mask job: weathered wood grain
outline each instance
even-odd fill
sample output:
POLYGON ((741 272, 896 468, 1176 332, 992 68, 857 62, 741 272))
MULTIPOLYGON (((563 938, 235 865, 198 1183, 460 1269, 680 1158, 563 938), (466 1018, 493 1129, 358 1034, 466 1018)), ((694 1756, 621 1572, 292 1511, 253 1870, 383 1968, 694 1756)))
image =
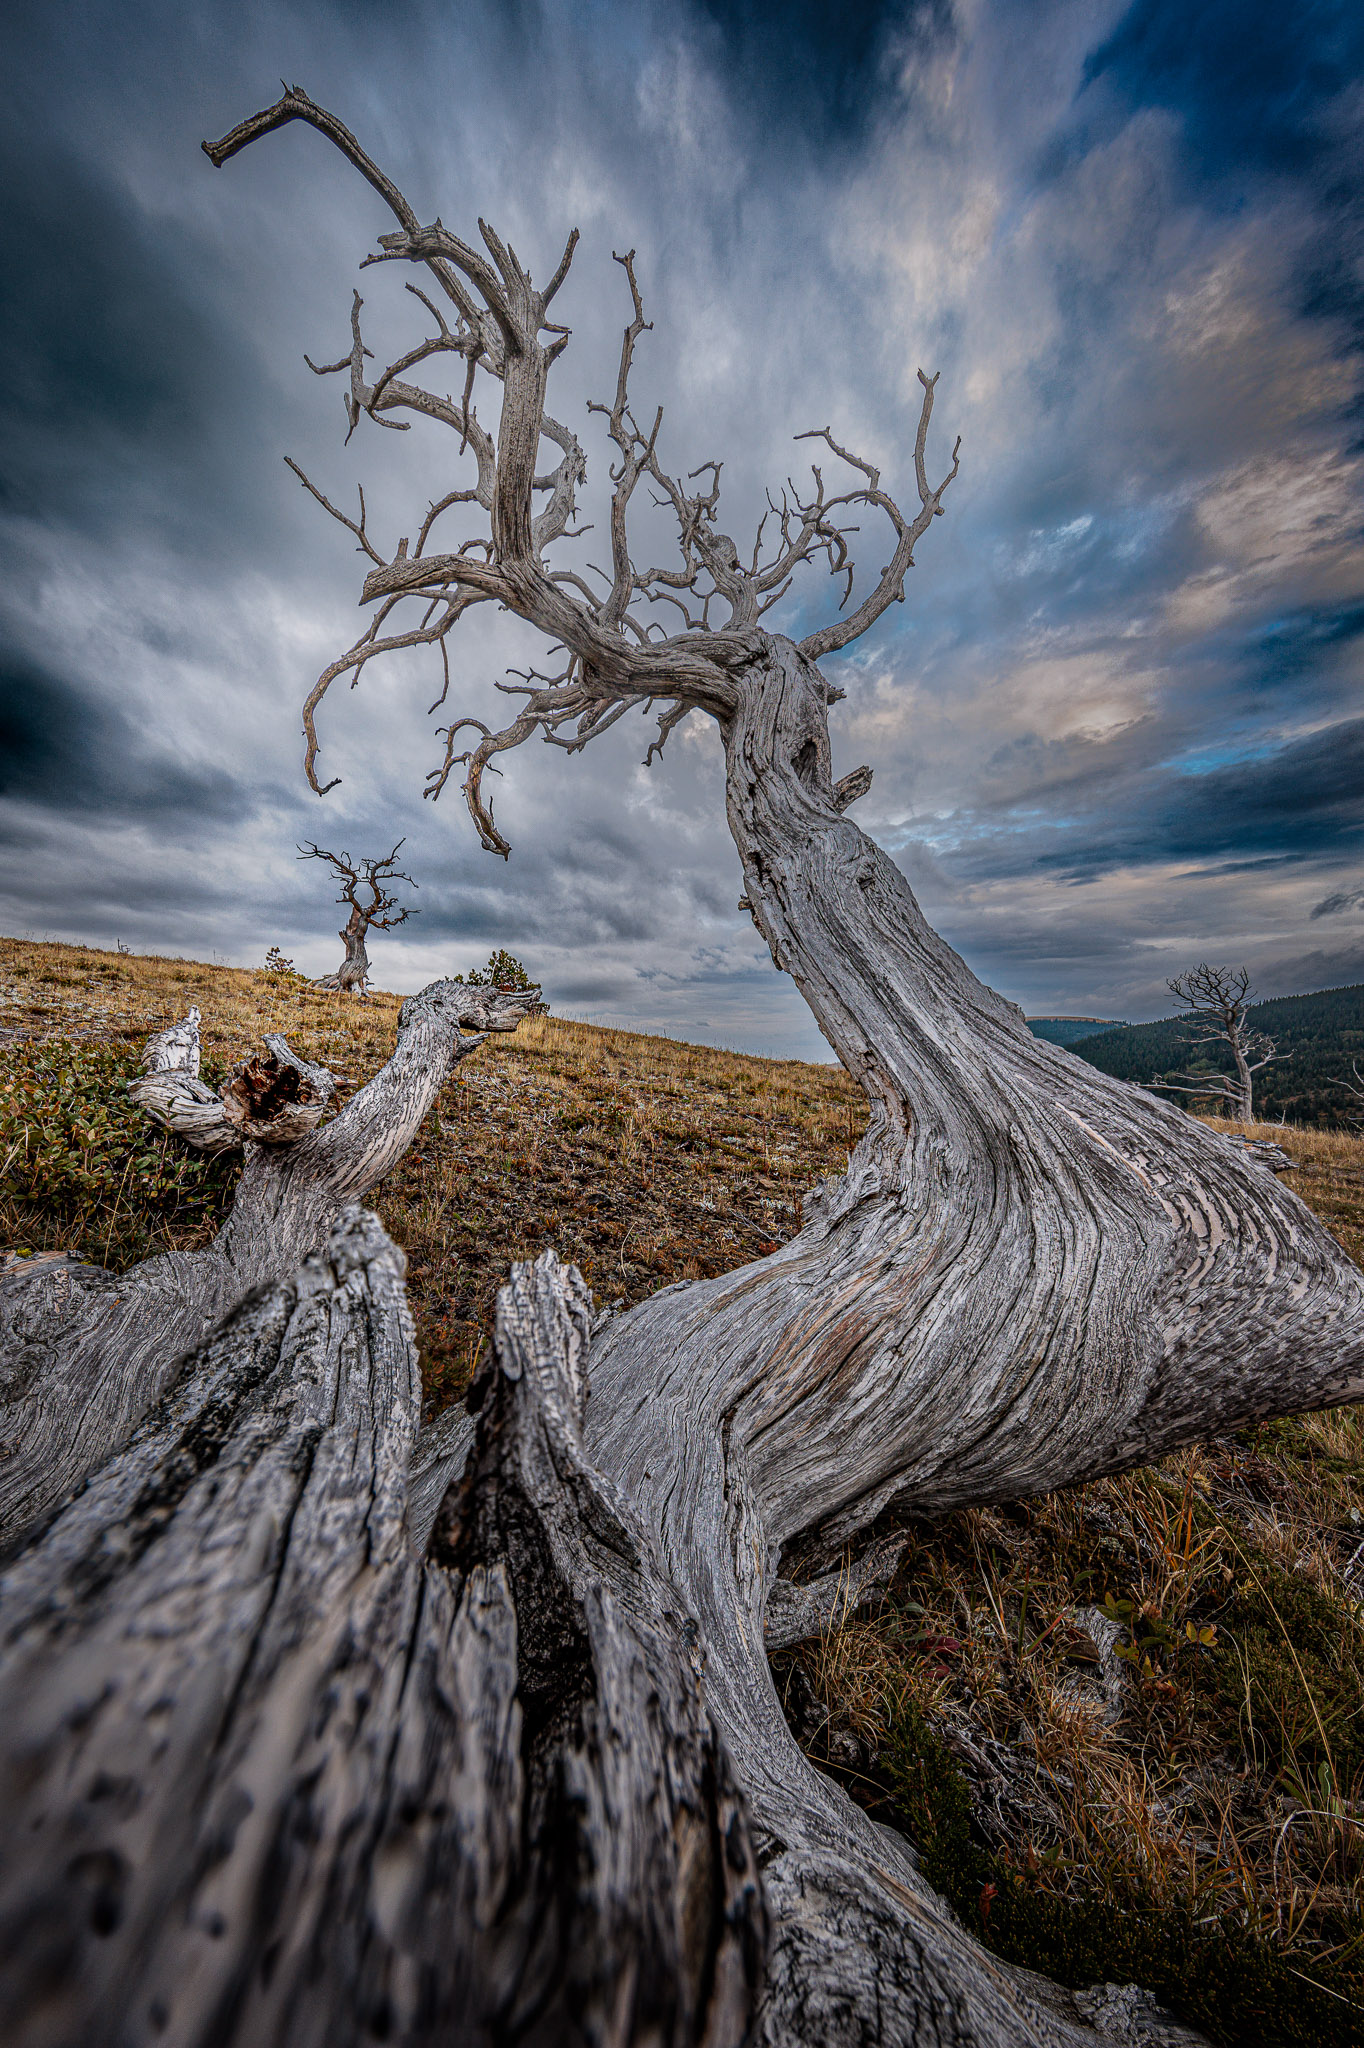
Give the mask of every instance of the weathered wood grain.
POLYGON ((220 1089, 215 1092, 200 1079, 199 1011, 193 1008, 180 1023, 148 1040, 143 1057, 144 1073, 127 1086, 131 1098, 155 1122, 211 1156, 238 1147, 248 1138, 264 1144, 291 1143, 319 1125, 335 1091, 335 1077, 324 1067, 300 1060, 280 1034, 266 1036, 263 1051, 236 1065, 220 1089))
MULTIPOLYGON (((768 1933, 758 1940, 759 1894, 731 1964, 751 1989, 755 1941, 764 1957, 760 2034, 774 2048, 802 2042, 1063 2043, 1094 2038, 1073 1999, 987 1957, 923 1885, 906 1844, 871 1822, 805 1760, 784 1724, 765 1659, 764 1626, 783 1554, 826 1566, 894 1499, 926 1512, 1078 1480, 1262 1414, 1351 1398, 1361 1390, 1361 1277, 1301 1203, 1241 1150, 1166 1106, 1044 1044, 927 929, 900 874, 840 812, 828 779, 822 680, 797 648, 772 639, 746 712, 727 723, 731 818, 756 919, 873 1101, 873 1124, 846 1177, 815 1192, 800 1237, 755 1267, 661 1295, 603 1327, 592 1349, 584 1451, 565 1449, 581 1398, 544 1412, 541 1464, 522 1457, 521 1491, 534 1494, 551 1466, 566 1490, 545 1502, 534 1536, 479 1488, 497 1457, 493 1424, 436 1519, 433 1555, 454 1578, 424 1580, 419 1604, 439 1635, 501 1646, 466 1684, 424 1649, 411 1668, 434 1675, 405 1742, 430 1764, 426 1795, 457 1766, 427 1724, 447 1695, 476 1701, 480 1727, 519 1713, 554 1726, 587 1642, 599 1673, 593 1698, 639 1702, 630 1671, 657 1675, 660 1650, 622 1641, 613 1622, 633 1595, 694 1629, 705 1724, 681 1695, 666 1724, 693 1783, 723 1783, 751 1815, 768 1933), (564 1633, 566 1558, 574 1540, 591 1555, 572 1629, 564 1633), (511 1610, 534 1638, 510 1679, 511 1610), (617 1603, 604 1621, 589 1596, 604 1585, 617 1603)), ((646 1775, 587 1813, 575 1856, 602 1868, 633 1842, 600 1925, 558 1949, 550 1980, 581 2002, 623 1945, 653 1952, 669 1928, 690 1924, 683 1860, 640 1889, 636 1801, 654 1811, 660 1767, 639 1753, 646 1775)), ((450 1057, 427 1007, 407 1018, 370 1127, 356 1119, 327 1185, 333 1202, 400 1150, 424 1092, 421 1064, 450 1057)), ((455 1947, 490 1908, 485 1851, 437 1830, 444 1845, 402 1895, 425 1931, 407 1936, 423 1957, 455 1947)), ((405 1459, 400 1518, 420 1536, 467 1447, 470 1424, 454 1418, 405 1459)), ((523 1873, 535 1926, 561 1925, 563 1810, 533 1795, 543 1825, 523 1873)), ((423 2040, 420 2002, 392 2004, 388 1950, 365 1948, 397 2039, 423 2040)), ((284 1239, 247 1196, 232 1222, 265 1265, 284 1239)), ((511 1766, 497 1747, 457 1769, 503 1788, 511 1766)), ((109 1278, 54 1273, 43 1285, 99 1292, 109 1278)), ((584 1306, 568 1290, 562 1311, 582 1344, 584 1306)), ((281 1154, 324 1143, 342 1118, 281 1154)), ((695 1980, 674 2014, 696 2014, 695 1980)))
POLYGON ((661 1296, 606 1324, 593 1351, 587 1445, 654 1533, 679 1598, 698 1618, 707 1648, 711 1703, 759 1828, 773 1930, 765 2027, 770 2042, 1031 2038, 993 1999, 990 1976, 935 1921, 901 1852, 803 1759, 782 1718, 763 1650, 763 1620, 783 1554, 827 1565, 893 1501, 924 1513, 1071 1484, 1263 1416, 1359 1398, 1364 1391, 1364 1278, 1304 1204, 1236 1146, 1175 1110, 1046 1044, 928 928, 900 872, 838 809, 830 778, 824 682, 801 650, 774 637, 745 679, 743 705, 726 724, 729 814, 756 922, 872 1102, 872 1124, 845 1177, 815 1192, 800 1236, 758 1265, 661 1296))
POLYGON ((211 1157, 240 1146, 241 1135, 227 1117, 220 1095, 200 1079, 200 1011, 194 1006, 179 1023, 147 1039, 142 1058, 143 1073, 128 1085, 129 1096, 153 1121, 211 1157))
POLYGON ((626 1504, 583 1461, 580 1434, 588 1303, 580 1281, 550 1256, 517 1271, 504 1297, 474 1457, 425 1565, 405 1535, 404 1482, 420 1391, 398 1255, 372 1217, 350 1210, 295 1279, 251 1297, 212 1334, 129 1444, 0 1582, 0 2033, 9 2048, 127 2048, 156 2039, 184 2048, 341 2048, 366 2042, 734 2044, 748 2037, 766 1952, 764 1908, 741 1799, 706 1711, 694 1622, 680 1613, 626 1504))
MULTIPOLYGON (((278 1087, 285 1100, 260 1121, 250 1115, 254 1083, 235 1075, 236 1132, 245 1136, 245 1164, 233 1209, 213 1243, 202 1251, 163 1254, 118 1277, 88 1266, 13 1268, 0 1275, 0 1551, 19 1542, 126 1439, 135 1422, 164 1392, 181 1353, 198 1345, 209 1328, 251 1289, 282 1277, 320 1244, 340 1207, 361 1198, 403 1157, 454 1063, 478 1049, 488 1031, 514 1030, 527 1006, 518 999, 439 981, 403 1005, 393 1057, 332 1121, 289 1142, 286 1133, 300 1123, 293 1109, 305 1087, 315 1099, 331 1091, 325 1070, 297 1062, 280 1040, 266 1060, 245 1064, 267 1096, 289 1074, 301 1087, 278 1087), (269 1127, 279 1133, 275 1142, 259 1142, 250 1132, 269 1127)), ((147 1075, 147 1083, 197 1081, 197 1018, 160 1037, 180 1036, 166 1055, 186 1062, 147 1075)))

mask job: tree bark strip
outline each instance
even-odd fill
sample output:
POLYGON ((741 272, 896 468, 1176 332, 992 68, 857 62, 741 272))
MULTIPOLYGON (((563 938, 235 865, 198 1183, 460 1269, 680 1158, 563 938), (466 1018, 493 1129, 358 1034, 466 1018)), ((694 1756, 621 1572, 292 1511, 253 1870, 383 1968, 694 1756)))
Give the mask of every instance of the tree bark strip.
POLYGON ((500 994, 487 1001, 456 983, 440 982, 403 1004, 393 1058, 330 1123, 291 1143, 246 1142, 244 1168, 233 1209, 213 1243, 202 1251, 165 1253, 120 1276, 85 1265, 11 1270, 0 1282, 0 1553, 23 1540, 90 1473, 123 1444, 137 1420, 163 1393, 182 1353, 200 1343, 208 1329, 252 1288, 278 1280, 319 1245, 340 1208, 366 1194, 402 1158, 455 1063, 477 1049, 487 1031, 513 1030, 528 1005, 500 994), (461 1024, 472 1025, 477 1035, 463 1037, 461 1024))
POLYGON ((580 1281, 548 1255, 505 1291, 477 1447, 458 1498, 446 1503, 431 1564, 423 1564, 404 1531, 404 1478, 421 1394, 397 1254, 373 1218, 349 1210, 295 1280, 257 1293, 216 1329, 124 1452, 64 1511, 0 1584, 0 2035, 15 2048, 148 2042, 306 2048, 366 2042, 739 2044, 753 2014, 765 1950, 765 1915, 741 1800, 704 1707, 695 1624, 680 1614, 625 1503, 586 1466, 579 1443, 589 1305, 580 1281))

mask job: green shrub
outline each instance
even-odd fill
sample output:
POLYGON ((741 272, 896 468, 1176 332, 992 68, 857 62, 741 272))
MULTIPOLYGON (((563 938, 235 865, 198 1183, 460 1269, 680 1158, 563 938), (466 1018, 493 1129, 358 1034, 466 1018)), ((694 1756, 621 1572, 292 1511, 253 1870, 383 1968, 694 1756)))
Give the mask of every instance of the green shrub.
MULTIPOLYGON (((467 974, 455 974, 452 980, 471 987, 496 987, 540 994, 540 984, 532 980, 521 962, 504 949, 498 949, 490 954, 486 968, 474 968, 467 974)), ((541 1005, 547 1011, 549 1005, 541 1005)))
POLYGON ((284 956, 278 946, 272 946, 268 950, 263 966, 255 970, 256 977, 268 988, 276 993, 295 994, 311 987, 310 979, 298 969, 291 957, 284 956))
POLYGON ((0 1081, 0 1238, 12 1249, 81 1249, 100 1263, 120 1267, 170 1245, 201 1242, 229 1207, 240 1166, 239 1154, 209 1160, 152 1124, 127 1096, 125 1084, 141 1071, 137 1056, 126 1048, 59 1039, 12 1046, 7 1071, 0 1081))
POLYGON ((1342 1627, 1339 1609, 1311 1583, 1262 1563, 1237 1589, 1220 1623, 1216 1674, 1224 1698, 1242 1717, 1242 1740, 1259 1767, 1293 1772, 1328 1765, 1346 1788, 1364 1771, 1364 1678, 1355 1631, 1342 1627))
POLYGON ((898 1707, 878 1760, 893 1786, 891 1816, 917 1848, 924 1877, 949 1901, 968 1928, 1001 1956, 1077 1989, 1104 1982, 1138 1983, 1222 2048, 1357 2048, 1364 2011, 1364 1960, 1349 1942, 1333 1956, 1308 1959, 1310 1976, 1228 1921, 1204 1926, 1197 1901, 1156 1896, 1130 1877, 1067 1899, 1031 1883, 1031 1873, 994 1853, 972 1830, 970 1789, 947 1748, 912 1701, 898 1707))

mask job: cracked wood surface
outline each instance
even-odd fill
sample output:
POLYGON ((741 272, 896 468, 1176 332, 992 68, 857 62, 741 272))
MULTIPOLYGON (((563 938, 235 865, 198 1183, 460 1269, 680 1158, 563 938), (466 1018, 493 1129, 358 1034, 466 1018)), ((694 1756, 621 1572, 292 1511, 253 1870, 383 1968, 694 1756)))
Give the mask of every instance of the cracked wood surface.
MULTIPOLYGON (((241 1078, 256 1073, 268 1090, 275 1076, 297 1070, 316 1094, 323 1070, 297 1061, 280 1040, 270 1060, 243 1063, 226 1086, 241 1088, 236 1129, 246 1135, 246 1160, 233 1209, 212 1244, 200 1251, 165 1253, 120 1276, 85 1265, 10 1269, 0 1280, 0 1549, 18 1542, 114 1451, 168 1383, 179 1357, 250 1289, 277 1279, 318 1246, 339 1209, 371 1189, 405 1153, 455 1062, 476 1050, 488 1030, 513 1030, 526 1005, 501 995, 488 1004, 459 984, 441 981, 403 1005, 394 1054, 331 1122, 288 1143, 287 1129, 300 1127, 288 1104, 264 1126, 251 1121, 252 1094, 241 1078), (258 1142, 252 1130, 274 1128, 278 1142, 258 1142)), ((197 1017, 159 1036, 148 1083, 178 1086, 182 1077, 197 1082, 197 1017)))
POLYGON ((403 1494, 421 1392, 397 1253, 374 1218, 350 1209, 295 1278, 252 1295, 211 1334, 128 1445, 0 1582, 0 2032, 12 2048, 141 2043, 292 2048, 383 2040, 430 2043, 741 2042, 748 2033, 764 1956, 765 1913, 741 1798, 704 1706, 695 1625, 680 1613, 627 1504, 585 1464, 579 1439, 589 1307, 580 1280, 550 1256, 517 1271, 500 1304, 496 1367, 486 1380, 477 1447, 458 1497, 447 1502, 429 1563, 407 1541, 403 1494))

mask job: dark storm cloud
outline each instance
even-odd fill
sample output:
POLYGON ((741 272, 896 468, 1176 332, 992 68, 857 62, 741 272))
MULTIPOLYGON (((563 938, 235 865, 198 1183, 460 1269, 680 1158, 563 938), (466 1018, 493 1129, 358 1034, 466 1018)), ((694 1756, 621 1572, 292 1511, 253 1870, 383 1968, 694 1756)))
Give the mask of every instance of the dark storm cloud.
POLYGON ((1358 8, 1332 0, 1313 0, 1294 8, 1246 5, 1243 0, 1211 0, 1191 10, 1179 0, 1138 0, 1086 65, 1086 83, 1101 83, 1131 107, 1158 105, 1179 114, 1187 176, 1193 181, 1225 184, 1229 203, 1240 202, 1248 173, 1301 182, 1316 192, 1322 202, 1316 227, 1297 264, 1295 283, 1300 307, 1307 317, 1349 322, 1357 340, 1364 337, 1364 200, 1359 177, 1358 111, 1352 100, 1364 67, 1364 21, 1358 8))
POLYGON ((1357 80, 1364 65, 1364 26, 1356 9, 1337 0, 1302 0, 1293 8, 1247 4, 1247 0, 1204 0, 1192 9, 1180 0, 1136 0, 1084 66, 1086 83, 1103 79, 1121 92, 1130 106, 1169 106, 1181 115, 1194 171, 1202 176, 1238 173, 1254 162, 1279 172, 1301 172, 1331 152, 1334 139, 1322 111, 1357 80))
POLYGON ((211 766, 182 761, 149 747, 116 704, 34 665, 12 660, 0 664, 0 796, 60 812, 135 814, 142 823, 154 817, 166 830, 216 821, 239 822, 256 808, 260 790, 246 791, 234 776, 211 766))
POLYGON ((907 45, 930 46, 952 34, 951 0, 911 0, 911 5, 892 5, 889 0, 848 0, 834 9, 821 0, 700 0, 697 19, 712 30, 719 44, 718 69, 735 85, 736 112, 762 121, 780 149, 808 145, 812 140, 849 148, 881 113, 888 66, 907 45))
POLYGON ((1258 850, 1284 860, 1355 850, 1364 824, 1364 718, 1340 723, 1289 745, 1267 759, 1237 764, 1187 779, 1185 788, 1174 786, 1153 806, 1156 843, 1164 843, 1175 858, 1206 858, 1258 850))
POLYGON ((183 870, 177 862, 166 862, 159 870, 144 859, 111 860, 84 871, 80 901, 72 903, 69 879, 60 869, 61 839, 51 831, 50 818, 0 818, 0 844, 12 858, 6 880, 21 879, 24 891, 23 930, 62 934, 70 929, 73 911, 76 931, 89 932, 94 943, 106 942, 112 933, 127 941, 135 937, 147 951, 176 951, 193 942, 189 936, 240 905, 238 891, 230 882, 183 870))
POLYGON ((1355 718, 1292 742, 1258 759, 1232 762, 1200 772, 1075 773, 1066 784, 1057 776, 1050 792, 1071 815, 1056 823, 1039 823, 1032 803, 997 817, 961 821, 962 867, 977 874, 1040 869, 1090 881, 1114 869, 1187 861, 1221 861, 1232 856, 1245 873, 1267 862, 1280 865, 1356 855, 1364 827, 1364 720, 1355 718), (1010 853, 1016 818, 1026 827, 1025 845, 1010 853))
MULTIPOLYGON (((0 386, 0 653, 7 659, 5 841, 0 920, 253 961, 274 941, 314 972, 335 964, 333 895, 294 860, 299 840, 385 850, 403 831, 423 913, 374 949, 380 977, 407 988, 509 943, 565 1002, 729 1042, 820 1053, 813 1025, 742 914, 715 732, 683 728, 647 777, 644 727, 619 728, 578 758, 534 747, 507 758, 495 800, 515 847, 508 866, 480 852, 452 787, 440 807, 418 795, 439 745, 421 716, 437 687, 419 661, 327 700, 324 759, 343 784, 320 804, 298 780, 298 708, 314 676, 357 629, 354 550, 280 466, 287 451, 348 508, 362 479, 382 545, 411 530, 412 509, 457 481, 440 438, 360 430, 343 449, 338 387, 301 367, 339 354, 356 281, 376 348, 415 339, 399 278, 354 267, 386 223, 375 199, 314 137, 294 128, 214 174, 197 148, 295 78, 350 121, 427 217, 494 221, 541 272, 575 223, 584 235, 561 305, 575 332, 554 389, 589 452, 588 518, 602 531, 603 446, 582 406, 609 385, 625 310, 611 249, 636 246, 653 326, 638 355, 637 399, 664 405, 668 462, 725 456, 724 524, 737 534, 806 451, 788 437, 826 419, 902 492, 911 475, 917 363, 941 370, 932 459, 963 433, 963 470, 900 607, 830 672, 849 692, 833 723, 836 760, 877 768, 860 820, 892 846, 952 942, 1030 1008, 1132 1015, 1163 1004, 1167 944, 1250 963, 1266 988, 1295 972, 1350 979, 1359 858, 1361 254, 1357 111, 1363 31, 1344 8, 984 0, 831 8, 764 0, 478 0, 393 10, 355 0, 56 5, 18 23, 5 250, 6 379, 0 386), (1300 943, 1315 906, 1333 920, 1320 955, 1300 943)), ((458 709, 502 718, 492 679, 537 654, 507 621, 472 614, 452 652, 458 709)), ((806 632, 838 601, 813 577, 773 622, 806 632)), ((886 557, 869 520, 858 542, 865 577, 886 557)))
POLYGON ((1344 912, 1364 908, 1364 887, 1333 892, 1313 906, 1310 914, 1313 921, 1325 917, 1338 915, 1344 912))
POLYGON ((1339 612, 1294 611, 1262 621, 1240 641, 1238 665, 1242 687, 1254 691, 1272 689, 1303 676, 1318 674, 1323 660, 1336 650, 1347 650, 1364 635, 1364 606, 1356 605, 1339 612))
POLYGON ((134 520, 142 531, 167 531, 181 549, 234 546, 243 529, 260 531, 261 463, 283 426, 261 391, 260 369, 236 335, 233 348, 214 314, 199 249, 172 223, 151 227, 122 193, 52 137, 22 137, 12 126, 0 146, 0 179, 7 197, 0 213, 0 315, 6 342, 6 375, 0 383, 0 505, 20 516, 40 507, 44 517, 108 529, 134 520))

